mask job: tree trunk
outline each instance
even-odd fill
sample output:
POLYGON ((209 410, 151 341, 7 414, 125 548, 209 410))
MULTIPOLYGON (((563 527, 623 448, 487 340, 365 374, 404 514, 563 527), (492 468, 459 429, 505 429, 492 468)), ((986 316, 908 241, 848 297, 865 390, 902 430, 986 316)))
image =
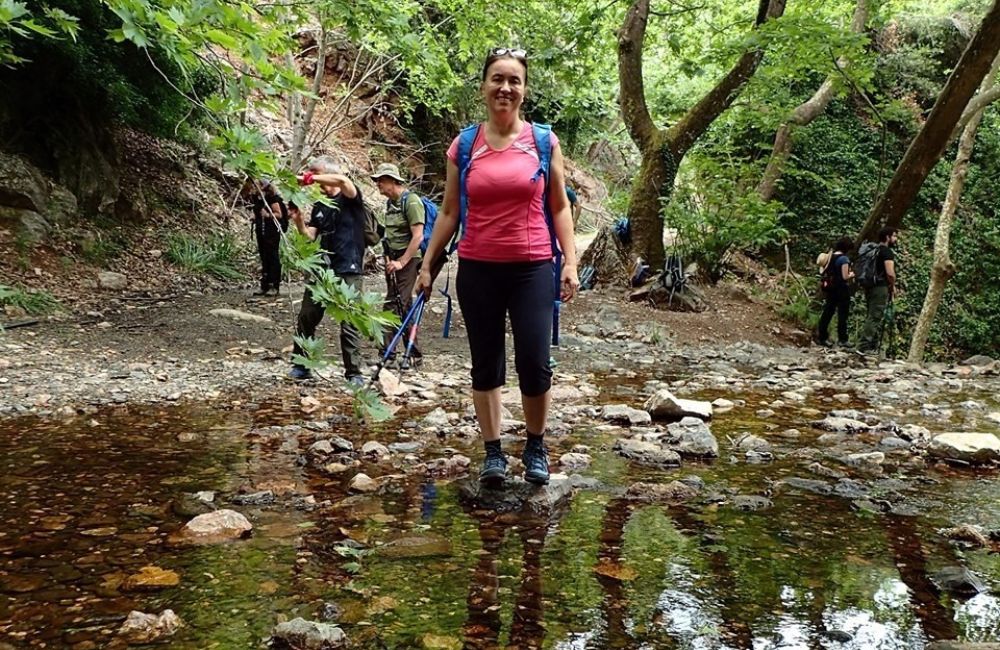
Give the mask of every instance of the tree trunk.
POLYGON ((912 203, 927 177, 948 146, 954 129, 976 91, 980 87, 1000 49, 1000 0, 995 0, 983 19, 978 31, 965 50, 921 129, 909 146, 886 189, 868 216, 857 241, 874 240, 880 228, 884 226, 899 227, 907 210, 912 203))
MULTIPOLYGON (((792 151, 792 135, 795 128, 808 125, 825 111, 835 94, 837 77, 835 72, 831 72, 814 95, 791 111, 777 131, 771 155, 761 181, 758 187, 758 193, 763 200, 768 201, 773 197, 779 180, 792 151)), ((855 33, 863 32, 869 16, 869 0, 857 0, 851 24, 851 31, 855 33)), ((835 63, 840 70, 847 68, 850 62, 842 57, 835 63)))
MULTIPOLYGON (((950 234, 966 179, 977 130, 982 120, 986 104, 980 104, 981 108, 969 119, 961 135, 947 193, 938 221, 934 246, 934 260, 926 296, 913 335, 907 360, 912 363, 922 363, 925 351, 927 339, 947 282, 955 275, 956 268, 950 257, 950 234)), ((1000 63, 999 57, 994 64, 994 72, 1000 63)), ((980 96, 986 92, 987 81, 980 96)))
MULTIPOLYGON (((639 173, 633 182, 628 216, 632 225, 633 253, 641 257, 655 270, 664 265, 662 204, 672 193, 678 166, 686 153, 717 117, 729 107, 756 69, 763 55, 760 49, 751 49, 744 53, 725 77, 684 115, 682 119, 666 131, 656 128, 649 113, 644 92, 642 68, 642 53, 651 0, 635 0, 628 12, 618 36, 618 47, 621 112, 631 137, 642 154, 642 162, 639 173)), ((785 0, 760 0, 755 27, 782 14, 785 7, 785 0)))
POLYGON ((293 123, 293 137, 289 160, 290 169, 296 170, 301 167, 307 154, 305 147, 306 141, 312 125, 312 120, 319 98, 319 94, 325 74, 325 66, 327 38, 327 31, 321 20, 320 34, 317 43, 316 69, 314 73, 311 96, 307 97, 303 104, 301 96, 297 95, 291 99, 294 113, 294 107, 298 104, 297 118, 293 123))

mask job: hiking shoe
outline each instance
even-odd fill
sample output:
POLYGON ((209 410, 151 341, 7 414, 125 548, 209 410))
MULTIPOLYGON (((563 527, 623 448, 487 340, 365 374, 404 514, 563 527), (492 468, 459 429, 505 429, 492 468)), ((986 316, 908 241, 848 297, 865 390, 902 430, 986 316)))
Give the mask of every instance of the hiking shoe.
POLYGON ((854 349, 855 345, 849 342, 841 342, 837 344, 837 347, 844 350, 850 350, 854 349))
POLYGON ((299 381, 304 380, 312 379, 312 371, 300 365, 293 365, 287 376, 291 378, 291 379, 299 381))
POLYGON ((537 485, 546 485, 549 481, 549 476, 548 453, 543 441, 540 440, 536 441, 529 439, 525 446, 522 456, 522 461, 525 467, 524 480, 537 485))
POLYGON ((362 387, 365 383, 365 378, 361 375, 354 375, 347 378, 347 382, 351 385, 355 387, 362 387))
POLYGON ((831 341, 827 340, 817 340, 817 344, 822 347, 827 348, 832 348, 835 346, 834 345, 831 341))
POLYGON ((502 486, 507 476, 507 460, 505 454, 501 451, 496 451, 488 450, 479 476, 479 481, 486 486, 492 488, 498 488, 502 486))

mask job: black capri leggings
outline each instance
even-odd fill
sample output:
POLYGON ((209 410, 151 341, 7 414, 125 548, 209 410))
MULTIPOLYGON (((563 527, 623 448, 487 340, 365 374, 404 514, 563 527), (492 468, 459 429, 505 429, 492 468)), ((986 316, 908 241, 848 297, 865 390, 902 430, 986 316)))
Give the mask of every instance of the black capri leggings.
POLYGON ((549 364, 554 292, 553 265, 552 261, 503 263, 459 259, 456 283, 459 303, 466 326, 472 361, 472 382, 474 390, 487 391, 504 385, 506 378, 506 317, 509 312, 514 343, 515 363, 521 394, 530 397, 540 396, 550 389, 552 372, 549 364))

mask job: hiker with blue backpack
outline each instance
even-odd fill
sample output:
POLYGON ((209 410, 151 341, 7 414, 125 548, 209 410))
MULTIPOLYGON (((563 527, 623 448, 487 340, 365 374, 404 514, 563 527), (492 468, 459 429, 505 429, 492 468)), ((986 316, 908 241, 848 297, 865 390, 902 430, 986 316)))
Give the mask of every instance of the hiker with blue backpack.
MULTIPOLYGON (((386 260, 387 291, 385 301, 385 309, 394 311, 400 319, 404 318, 411 306, 413 290, 425 247, 425 224, 429 221, 428 214, 437 212, 432 203, 430 210, 425 204, 428 200, 407 189, 398 167, 390 163, 382 163, 370 177, 375 181, 379 191, 387 199, 384 226, 383 250, 386 260)), ((411 355, 412 361, 418 364, 423 354, 414 343, 411 355)))
MULTIPOLYGON (((459 230, 457 290, 471 351, 473 400, 486 451, 479 481, 490 487, 501 487, 507 475, 507 459, 500 446, 501 390, 506 380, 506 322, 509 315, 527 436, 522 455, 525 481, 545 485, 549 479, 548 455, 544 440, 551 399, 550 344, 557 344, 559 306, 574 296, 579 287, 571 212, 566 194, 563 158, 558 139, 549 126, 527 122, 519 115, 526 88, 528 67, 526 53, 521 49, 497 48, 490 50, 483 67, 480 91, 487 109, 487 121, 464 128, 448 149, 445 197, 424 257, 432 259, 443 252, 455 233, 459 230)), ((419 273, 416 290, 429 297, 433 279, 429 267, 419 273)))

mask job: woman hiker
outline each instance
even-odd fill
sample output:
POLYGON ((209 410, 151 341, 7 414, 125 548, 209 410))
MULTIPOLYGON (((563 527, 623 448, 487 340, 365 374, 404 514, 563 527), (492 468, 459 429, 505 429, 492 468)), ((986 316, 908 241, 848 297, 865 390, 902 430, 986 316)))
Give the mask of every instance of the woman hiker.
POLYGON ((842 238, 834 244, 833 251, 822 274, 822 285, 825 296, 825 304, 819 323, 818 339, 820 344, 826 347, 832 346, 829 340, 829 327, 835 311, 838 319, 837 329, 838 343, 841 347, 848 347, 848 324, 851 296, 849 281, 855 277, 851 269, 848 254, 853 248, 853 241, 848 238, 842 238))

